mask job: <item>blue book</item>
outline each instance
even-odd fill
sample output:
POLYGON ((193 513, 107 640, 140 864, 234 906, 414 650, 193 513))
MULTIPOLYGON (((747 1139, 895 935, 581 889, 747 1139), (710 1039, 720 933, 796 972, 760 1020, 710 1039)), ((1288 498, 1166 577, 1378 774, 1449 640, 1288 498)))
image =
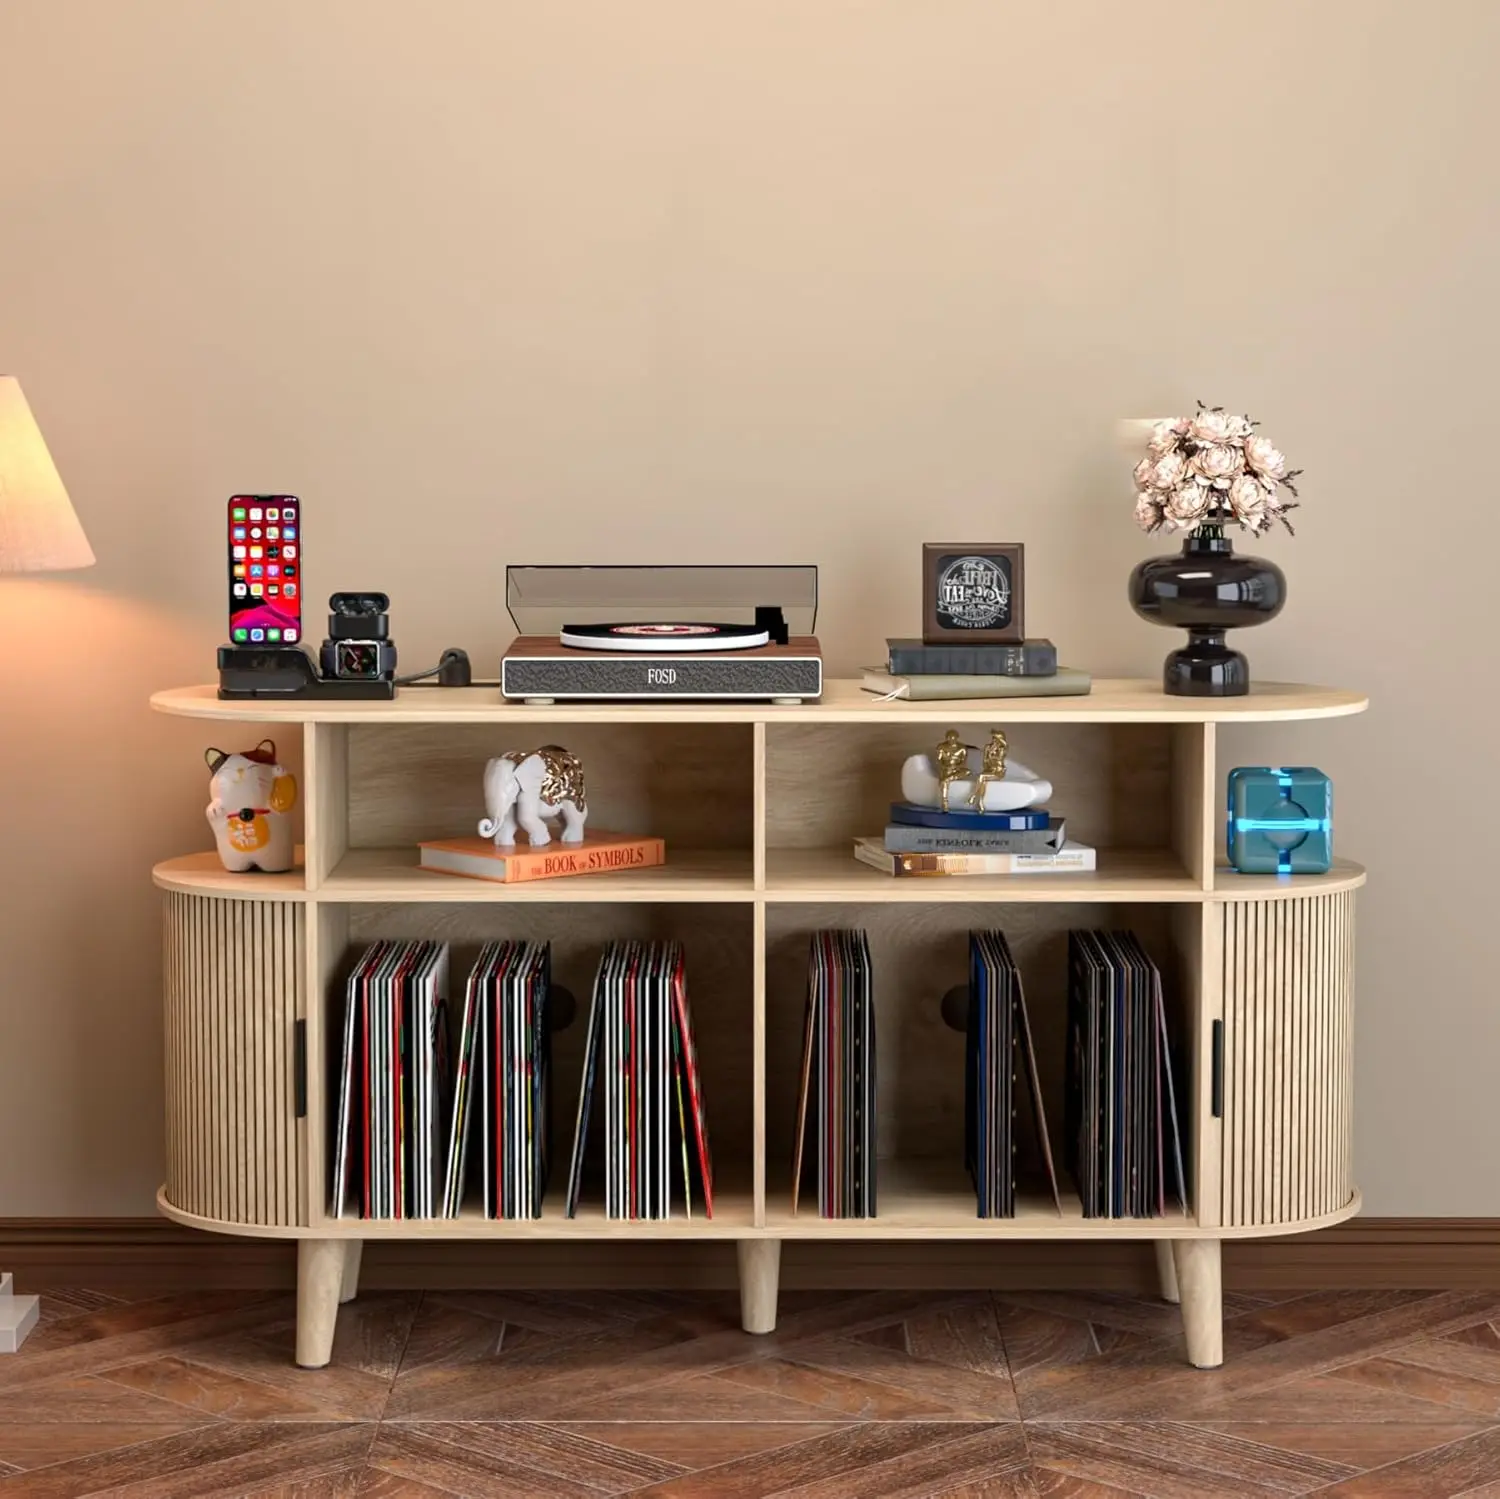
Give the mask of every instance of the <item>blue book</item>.
POLYGON ((1009 812, 985 812, 955 809, 945 813, 938 809, 905 802, 891 803, 890 821, 895 824, 920 827, 969 831, 1013 831, 1046 830, 1051 826, 1051 814, 1044 809, 1009 812))

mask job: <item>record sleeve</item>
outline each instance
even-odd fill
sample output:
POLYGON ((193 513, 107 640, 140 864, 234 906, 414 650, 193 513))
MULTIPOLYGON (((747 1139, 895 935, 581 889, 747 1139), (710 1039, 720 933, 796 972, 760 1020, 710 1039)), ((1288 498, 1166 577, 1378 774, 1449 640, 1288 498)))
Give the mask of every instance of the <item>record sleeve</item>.
POLYGON ((467 1160, 471 1100, 474 1092, 476 1065, 475 1048, 478 1029, 479 977, 487 963, 494 944, 488 944, 483 948, 465 983, 462 1011, 459 1018, 459 1032, 454 1059, 454 1076, 443 1190, 443 1215, 448 1218, 457 1217, 460 1211, 467 1160))
POLYGON ((872 967, 867 939, 863 932, 827 930, 814 933, 809 942, 808 993, 793 1167, 792 1204, 795 1213, 799 1198, 811 1114, 819 1212, 824 1218, 875 1216, 878 1143, 876 1123, 876 1014, 872 967))
POLYGON ((369 973, 383 958, 387 944, 379 942, 366 949, 351 972, 345 986, 343 1038, 336 1088, 338 1101, 332 1179, 332 1208, 334 1217, 343 1217, 350 1208, 351 1189, 358 1183, 362 1209, 368 1118, 362 1106, 363 1096, 365 1038, 364 987, 369 973))
POLYGON ((713 1170, 704 1097, 688 1003, 684 957, 681 948, 674 943, 670 959, 672 991, 679 1039, 683 1056, 688 1087, 689 1109, 699 1171, 700 1188, 704 1201, 705 1216, 711 1219, 713 1215, 713 1170))
POLYGON ((691 1024, 681 947, 673 942, 610 942, 602 956, 595 981, 567 1193, 569 1217, 575 1214, 582 1190, 591 1114, 603 1113, 606 1216, 615 1219, 663 1220, 672 1214, 679 1167, 683 1209, 691 1216, 695 1170, 706 1217, 713 1216, 713 1186, 703 1091, 691 1024))
POLYGON ((583 1065, 566 1197, 566 1216, 575 1218, 581 1190, 590 1115, 590 1104, 595 1086, 604 1025, 603 976, 610 957, 607 952, 601 958, 593 986, 583 1065))
POLYGON ((1135 933, 1076 931, 1069 933, 1069 1040, 1066 1106, 1069 1157, 1085 1217, 1155 1217, 1165 1213, 1169 1185, 1185 1211, 1188 1203, 1182 1145, 1160 973, 1135 933))

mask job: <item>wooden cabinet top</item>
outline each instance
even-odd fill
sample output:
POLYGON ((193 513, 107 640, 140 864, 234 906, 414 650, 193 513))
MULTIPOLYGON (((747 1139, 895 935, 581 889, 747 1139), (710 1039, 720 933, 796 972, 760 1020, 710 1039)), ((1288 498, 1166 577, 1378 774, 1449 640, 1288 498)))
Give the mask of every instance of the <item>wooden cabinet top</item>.
POLYGON ((560 702, 542 707, 502 701, 497 687, 444 688, 423 686, 401 689, 393 701, 342 702, 311 699, 220 700, 213 685, 169 689, 152 695, 151 705, 157 711, 180 716, 259 723, 351 723, 500 724, 633 721, 665 723, 846 723, 945 722, 998 719, 1010 722, 1097 723, 1234 723, 1339 717, 1364 711, 1369 701, 1363 693, 1319 686, 1268 682, 1254 684, 1248 695, 1230 698, 1168 697, 1154 679, 1096 678, 1091 694, 1073 697, 986 698, 932 702, 882 701, 851 679, 830 679, 821 700, 787 707, 763 702, 560 702))

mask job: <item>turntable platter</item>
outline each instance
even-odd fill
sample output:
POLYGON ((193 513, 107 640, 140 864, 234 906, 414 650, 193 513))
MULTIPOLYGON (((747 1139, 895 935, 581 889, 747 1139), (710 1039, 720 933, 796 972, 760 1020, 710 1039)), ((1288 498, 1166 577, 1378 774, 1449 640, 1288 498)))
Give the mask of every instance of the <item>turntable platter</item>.
POLYGON ((769 631, 755 626, 700 622, 633 622, 569 625, 564 625, 559 636, 561 645, 581 650, 654 652, 723 651, 755 648, 769 644, 769 631))

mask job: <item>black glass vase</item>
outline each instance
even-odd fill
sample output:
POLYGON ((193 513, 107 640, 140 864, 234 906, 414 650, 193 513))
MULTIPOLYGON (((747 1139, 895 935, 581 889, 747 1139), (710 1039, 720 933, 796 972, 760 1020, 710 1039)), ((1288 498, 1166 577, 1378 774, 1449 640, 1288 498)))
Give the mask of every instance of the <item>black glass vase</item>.
POLYGON ((1140 616, 1156 623, 1188 630, 1188 644, 1166 656, 1162 685, 1167 694, 1193 696, 1230 696, 1248 693, 1250 678, 1246 657, 1226 644, 1225 631, 1263 623, 1279 613, 1285 601, 1286 585, 1282 570, 1269 560, 1234 554, 1232 543, 1219 525, 1203 525, 1184 540, 1181 554, 1142 561, 1132 572, 1129 583, 1129 601, 1140 616))

